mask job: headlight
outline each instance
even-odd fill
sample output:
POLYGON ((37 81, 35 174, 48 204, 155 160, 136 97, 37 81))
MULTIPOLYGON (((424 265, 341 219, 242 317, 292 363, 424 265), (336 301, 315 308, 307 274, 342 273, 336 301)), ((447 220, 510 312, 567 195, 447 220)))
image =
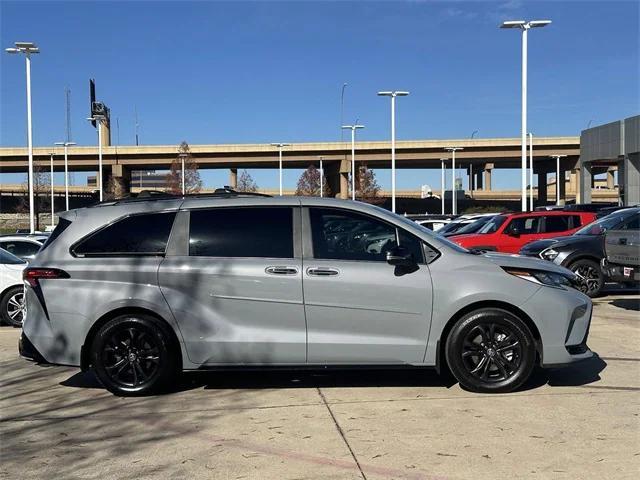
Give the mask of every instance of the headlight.
POLYGON ((572 286, 571 280, 565 276, 554 272, 531 270, 513 269, 505 268, 505 271, 510 274, 537 284, 544 285, 556 288, 563 288, 572 286))
POLYGON ((540 257, 545 260, 552 261, 558 256, 559 252, 553 249, 553 248, 549 248, 545 250, 544 250, 540 253, 540 257))

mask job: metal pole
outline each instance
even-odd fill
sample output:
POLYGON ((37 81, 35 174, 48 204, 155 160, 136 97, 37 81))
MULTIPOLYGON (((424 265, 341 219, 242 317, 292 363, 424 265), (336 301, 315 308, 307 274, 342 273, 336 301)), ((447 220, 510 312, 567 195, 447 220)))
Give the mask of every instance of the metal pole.
POLYGON ((283 194, 283 174, 282 167, 283 169, 282 160, 282 146, 279 146, 279 195, 282 196, 283 194))
POLYGON ((102 120, 99 118, 97 128, 98 126, 98 133, 99 165, 99 171, 98 175, 99 185, 99 200, 102 201, 103 199, 103 179, 102 174, 103 176, 102 153, 102 120))
POLYGON ((323 167, 323 157, 320 157, 320 196, 322 199, 323 195, 324 174, 323 167))
POLYGON ((533 173, 533 134, 529 132, 529 167, 530 165, 529 174, 529 182, 530 188, 529 193, 530 191, 529 200, 529 211, 533 211, 534 207, 533 208, 534 202, 534 196, 533 173))
POLYGON ((391 147, 392 185, 392 212, 396 213, 396 174, 395 167, 396 169, 395 146, 395 100, 396 96, 394 92, 391 97, 391 147))
POLYGON ((445 186, 445 162, 443 158, 441 161, 441 212, 444 216, 445 212, 445 200, 444 196, 445 186))
POLYGON ((469 185, 471 197, 473 197, 474 187, 473 167, 472 163, 470 163, 469 166, 469 185))
POLYGON ((64 150, 64 163, 65 175, 64 173, 65 179, 65 210, 68 211, 69 209, 69 193, 68 170, 68 145, 65 141, 64 150))
POLYGON ((343 121, 344 101, 344 96, 345 88, 347 87, 347 83, 343 83, 341 94, 341 112, 340 116, 341 136, 341 141, 344 141, 342 125, 344 125, 343 121))
POLYGON ((355 187, 355 178, 356 174, 355 165, 355 133, 356 129, 354 124, 351 129, 352 132, 351 137, 352 162, 352 179, 351 177, 352 183, 352 200, 356 200, 355 187))
POLYGON ((527 178, 526 165, 527 156, 526 147, 527 117, 527 39, 528 27, 526 26, 522 28, 522 107, 521 130, 521 208, 523 212, 527 210, 526 189, 527 178))
POLYGON ((452 214, 455 215, 457 214, 456 201, 456 177, 455 168, 456 170, 455 163, 455 149, 453 149, 452 152, 452 214))
MULTIPOLYGON (((182 168, 181 177, 181 183, 182 195, 185 195, 186 191, 185 182, 185 159, 184 154, 181 158, 181 170, 182 168)), ((141 174, 141 179, 142 177, 142 172, 141 174)), ((142 179, 141 182, 142 184, 142 179)))
POLYGON ((54 181, 53 174, 54 176, 53 160, 54 154, 55 153, 51 152, 50 157, 50 176, 51 198, 51 218, 50 223, 53 228, 54 225, 54 181))
POLYGON ((30 54, 27 50, 25 54, 26 62, 27 114, 28 154, 28 178, 29 200, 29 211, 30 233, 35 233, 35 216, 34 193, 34 176, 33 153, 32 124, 32 113, 31 90, 31 69, 30 54))
POLYGON ((556 156, 556 205, 560 205, 560 156, 556 156))

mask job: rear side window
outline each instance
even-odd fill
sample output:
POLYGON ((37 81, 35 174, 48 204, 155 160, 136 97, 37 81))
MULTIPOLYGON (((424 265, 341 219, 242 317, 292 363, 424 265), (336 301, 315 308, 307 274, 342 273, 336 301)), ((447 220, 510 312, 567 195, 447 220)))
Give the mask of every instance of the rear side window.
POLYGON ((623 225, 621 229, 624 230, 633 230, 635 231, 640 230, 640 214, 636 214, 631 218, 623 225))
POLYGON ((82 240, 72 248, 72 253, 78 256, 123 256, 156 255, 164 254, 175 216, 175 212, 133 215, 120 220, 101 229, 82 240))
POLYGON ((64 218, 60 218, 58 223, 54 230, 49 236, 40 250, 44 250, 60 236, 68 226, 70 226, 72 222, 64 218))
POLYGON ((566 231, 570 229, 569 222, 570 216, 560 215, 554 216, 545 216, 545 227, 544 229, 545 233, 561 232, 566 231))
POLYGON ((193 256, 224 257, 293 258, 294 254, 293 239, 293 210, 289 207, 247 207, 245 208, 221 208, 197 210, 191 210, 190 216, 189 254, 193 256))
POLYGON ((40 250, 41 246, 39 243, 16 240, 0 242, 0 247, 6 250, 15 256, 22 258, 34 256, 40 250))

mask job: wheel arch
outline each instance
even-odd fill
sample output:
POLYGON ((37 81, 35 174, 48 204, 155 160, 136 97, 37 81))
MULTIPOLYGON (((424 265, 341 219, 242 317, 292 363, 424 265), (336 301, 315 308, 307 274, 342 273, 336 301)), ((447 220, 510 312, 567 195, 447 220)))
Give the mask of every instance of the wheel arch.
POLYGON ((539 330, 531 318, 522 310, 516 306, 502 301, 486 300, 488 301, 481 301, 470 304, 462 308, 453 315, 446 324, 441 333, 437 347, 436 368, 439 370, 448 368, 445 356, 445 350, 446 341, 453 327, 460 318, 467 314, 477 310, 489 308, 497 308, 505 310, 515 315, 525 323, 533 335, 536 349, 536 363, 541 363, 542 359, 542 339, 539 330))
POLYGON ((567 268, 572 264, 578 261, 583 260, 589 260, 595 262, 599 267, 601 259, 595 255, 589 252, 585 253, 586 252, 577 252, 572 255, 568 256, 562 264, 567 268))
POLYGON ((169 341, 176 354, 176 359, 180 361, 179 370, 182 370, 182 355, 181 346, 176 333, 172 326, 162 317, 155 312, 142 307, 127 306, 115 309, 101 316, 91 327, 85 338, 84 343, 81 348, 81 359, 80 366, 82 371, 88 370, 91 365, 90 358, 90 347, 99 329, 109 321, 121 315, 128 314, 142 314, 153 317, 163 325, 169 335, 169 341))

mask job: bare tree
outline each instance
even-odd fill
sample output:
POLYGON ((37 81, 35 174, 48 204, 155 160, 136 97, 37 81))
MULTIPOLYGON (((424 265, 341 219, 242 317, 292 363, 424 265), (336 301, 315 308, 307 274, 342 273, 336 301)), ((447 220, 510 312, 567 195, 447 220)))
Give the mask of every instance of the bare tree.
POLYGON ((357 197, 364 201, 370 202, 378 198, 380 193, 381 188, 377 181, 374 171, 370 169, 365 165, 361 165, 358 169, 358 174, 356 180, 356 197, 357 197))
POLYGON ((252 177, 245 168, 245 170, 243 170, 237 183, 237 188, 236 186, 237 191, 253 193, 257 191, 258 187, 256 183, 252 177))
POLYGON ((202 181, 198 169, 197 163, 193 160, 188 143, 186 141, 182 141, 178 148, 178 155, 171 165, 170 172, 166 178, 166 187, 168 191, 174 194, 182 194, 182 159, 184 158, 184 172, 185 193, 196 193, 200 191, 202 187, 202 181))
MULTIPOLYGON (((296 191, 296 195, 303 196, 320 196, 320 181, 321 177, 320 170, 313 165, 310 165, 301 175, 298 181, 296 191)), ((325 177, 323 180, 323 195, 329 197, 331 196, 331 191, 328 185, 325 177)))

